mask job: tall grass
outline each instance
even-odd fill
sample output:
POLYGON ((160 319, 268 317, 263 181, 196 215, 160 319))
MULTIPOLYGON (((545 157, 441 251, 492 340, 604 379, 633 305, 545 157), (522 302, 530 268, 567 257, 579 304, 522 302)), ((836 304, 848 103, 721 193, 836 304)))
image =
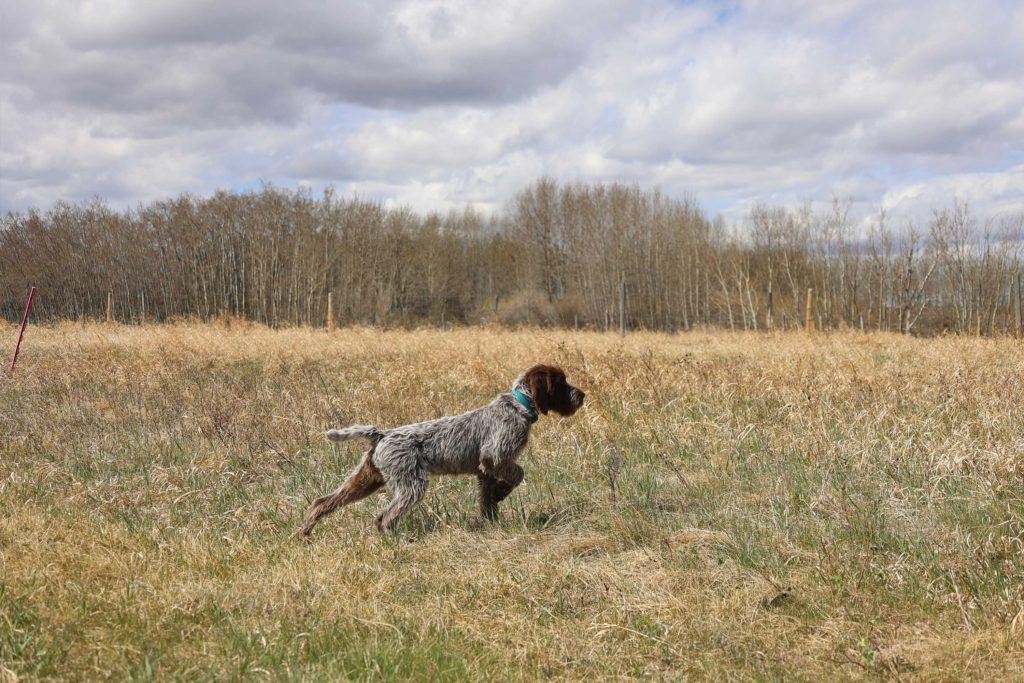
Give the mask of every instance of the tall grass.
POLYGON ((615 335, 528 330, 411 331, 270 329, 237 320, 218 324, 132 327, 64 324, 30 330, 15 379, 0 381, 0 669, 7 678, 193 678, 499 679, 648 677, 770 678, 1019 678, 1024 676, 1024 347, 1012 340, 856 335, 751 334, 615 335), (325 519, 310 547, 292 536, 309 501, 337 484, 358 457, 358 445, 330 445, 322 430, 356 421, 392 425, 471 409, 506 389, 518 370, 535 361, 559 362, 588 393, 588 406, 571 420, 541 419, 523 460, 528 480, 506 502, 498 525, 478 522, 472 480, 435 479, 423 505, 400 525, 397 539, 381 538, 371 523, 384 499, 374 498, 325 519))

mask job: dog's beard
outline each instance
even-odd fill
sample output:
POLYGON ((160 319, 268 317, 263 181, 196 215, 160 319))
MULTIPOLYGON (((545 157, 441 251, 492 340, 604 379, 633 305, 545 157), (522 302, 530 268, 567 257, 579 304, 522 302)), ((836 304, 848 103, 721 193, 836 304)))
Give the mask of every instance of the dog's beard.
POLYGON ((568 410, 562 413, 564 416, 571 416, 574 414, 583 406, 585 394, 574 387, 569 392, 568 410))

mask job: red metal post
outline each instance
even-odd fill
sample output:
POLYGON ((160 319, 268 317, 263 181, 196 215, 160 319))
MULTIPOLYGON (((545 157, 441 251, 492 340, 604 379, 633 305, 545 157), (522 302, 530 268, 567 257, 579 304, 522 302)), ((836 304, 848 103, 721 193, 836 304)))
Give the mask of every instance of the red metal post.
POLYGON ((24 313, 18 340, 10 368, 10 373, 13 374, 20 349, 20 347, 33 303, 36 290, 36 288, 32 286, 24 313))

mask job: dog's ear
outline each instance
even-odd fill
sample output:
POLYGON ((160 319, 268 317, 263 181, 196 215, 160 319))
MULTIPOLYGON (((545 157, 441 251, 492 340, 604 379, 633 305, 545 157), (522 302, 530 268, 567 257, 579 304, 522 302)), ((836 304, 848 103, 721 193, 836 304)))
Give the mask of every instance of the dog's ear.
POLYGON ((565 374, 560 368, 544 365, 536 365, 527 372, 528 382, 535 406, 538 412, 546 415, 552 409, 563 414, 568 408, 568 399, 565 388, 565 374))
POLYGON ((528 371, 528 382, 536 410, 543 414, 547 414, 552 402, 553 380, 551 369, 545 366, 535 366, 528 371))

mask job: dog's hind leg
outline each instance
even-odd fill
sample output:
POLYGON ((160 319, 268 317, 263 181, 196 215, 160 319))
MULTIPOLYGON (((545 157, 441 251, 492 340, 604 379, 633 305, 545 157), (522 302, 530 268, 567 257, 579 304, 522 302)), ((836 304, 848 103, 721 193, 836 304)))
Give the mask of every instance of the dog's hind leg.
POLYGON ((391 481, 394 487, 394 496, 388 507, 377 519, 378 530, 382 533, 392 532, 399 518, 422 500, 425 494, 428 484, 428 477, 425 471, 417 471, 391 481))
POLYGON ((384 485, 385 481, 381 473, 373 463, 371 459, 374 450, 372 447, 366 454, 358 467, 350 474, 338 489, 316 500, 309 509, 301 529, 301 533, 308 537, 319 520, 343 506, 363 499, 377 491, 384 485))

